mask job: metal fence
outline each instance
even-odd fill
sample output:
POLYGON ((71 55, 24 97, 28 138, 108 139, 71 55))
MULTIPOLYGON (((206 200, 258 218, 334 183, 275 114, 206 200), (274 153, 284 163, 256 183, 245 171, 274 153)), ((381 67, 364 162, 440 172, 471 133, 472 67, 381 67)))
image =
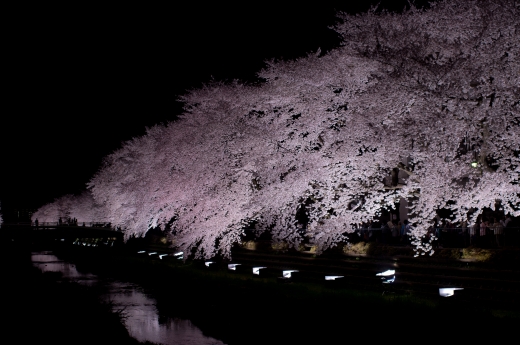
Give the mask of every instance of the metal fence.
MULTIPOLYGON (((472 231, 470 228, 445 228, 437 227, 431 229, 430 233, 437 238, 436 245, 444 247, 463 248, 471 246, 484 247, 488 248, 493 247, 520 246, 520 227, 509 227, 498 229, 494 227, 487 227, 485 235, 481 235, 479 230, 472 231)), ((353 233, 349 234, 349 239, 356 241, 380 242, 390 244, 404 245, 409 244, 409 240, 406 234, 404 236, 400 233, 400 229, 394 229, 386 227, 379 227, 377 228, 355 228, 353 233)))
POLYGON ((104 228, 111 228, 111 223, 107 222, 61 222, 63 223, 57 222, 38 222, 38 224, 37 225, 34 221, 32 224, 27 224, 32 226, 33 228, 37 228, 42 227, 40 228, 56 227, 60 226, 63 227, 72 226, 77 227, 81 227, 104 228))

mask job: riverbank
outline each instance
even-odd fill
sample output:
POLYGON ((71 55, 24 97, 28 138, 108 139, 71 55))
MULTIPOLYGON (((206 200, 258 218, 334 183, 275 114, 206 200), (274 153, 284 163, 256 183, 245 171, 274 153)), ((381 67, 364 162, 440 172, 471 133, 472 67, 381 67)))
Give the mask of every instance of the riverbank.
POLYGON ((454 297, 429 299, 392 290, 391 285, 382 285, 378 290, 345 288, 336 282, 304 283, 283 281, 279 279, 258 277, 233 271, 205 268, 203 262, 191 261, 184 262, 171 258, 163 260, 152 259, 147 255, 136 255, 135 251, 121 251, 117 253, 89 248, 69 247, 61 250, 61 254, 85 269, 93 270, 96 274, 116 277, 121 280, 136 281, 156 296, 158 309, 165 314, 175 313, 176 317, 189 319, 207 335, 221 340, 228 344, 303 343, 342 343, 361 333, 366 340, 385 340, 391 337, 427 336, 433 332, 445 333, 448 340, 481 340, 485 338, 502 339, 511 332, 510 323, 518 323, 520 317, 514 309, 498 313, 490 308, 490 303, 474 304, 454 297), (476 327, 483 323, 486 327, 476 327))

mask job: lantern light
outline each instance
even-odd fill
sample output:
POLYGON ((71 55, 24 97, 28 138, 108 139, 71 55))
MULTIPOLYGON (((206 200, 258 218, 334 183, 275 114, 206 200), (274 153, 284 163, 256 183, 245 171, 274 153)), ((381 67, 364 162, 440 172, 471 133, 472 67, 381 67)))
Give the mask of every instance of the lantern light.
POLYGON ((395 275, 395 270, 389 270, 376 274, 376 276, 388 276, 395 275))
POLYGON ((343 278, 345 276, 325 276, 325 280, 335 280, 339 278, 343 278))
POLYGON ((283 271, 283 278, 291 278, 291 273, 296 272, 298 272, 298 270, 287 270, 283 271))
POLYGON ((260 274, 260 269, 263 269, 267 267, 253 267, 252 272, 253 270, 253 274, 258 275, 260 274))
POLYGON ((439 295, 442 297, 450 297, 454 295, 454 291, 457 290, 463 290, 463 288, 439 288, 439 295))

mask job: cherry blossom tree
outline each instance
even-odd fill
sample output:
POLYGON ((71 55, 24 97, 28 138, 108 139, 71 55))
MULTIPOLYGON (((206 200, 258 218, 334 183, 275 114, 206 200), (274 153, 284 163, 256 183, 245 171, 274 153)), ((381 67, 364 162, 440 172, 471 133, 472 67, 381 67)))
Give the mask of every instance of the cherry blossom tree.
POLYGON ((86 191, 77 196, 71 195, 66 195, 59 198, 54 201, 39 208, 31 217, 32 221, 38 220, 40 222, 57 222, 60 218, 64 221, 74 218, 77 219, 78 223, 97 222, 107 222, 106 210, 105 206, 96 202, 89 191, 86 191))
POLYGON ((409 216, 416 254, 433 253, 427 231, 438 209, 447 208, 453 211, 454 221, 475 220, 480 213, 500 200, 504 213, 519 217, 520 129, 519 101, 520 97, 520 10, 517 2, 511 0, 444 1, 434 4, 427 10, 412 8, 399 15, 375 10, 357 16, 339 14, 340 21, 334 29, 343 37, 343 46, 323 55, 319 51, 294 61, 271 61, 257 75, 264 81, 256 86, 243 83, 213 83, 183 96, 185 111, 178 121, 148 129, 144 136, 131 140, 106 158, 104 164, 88 185, 95 202, 104 206, 109 221, 124 232, 126 237, 145 234, 148 229, 158 227, 170 231, 177 246, 199 257, 230 256, 232 245, 240 241, 246 228, 254 228, 257 235, 268 232, 274 242, 284 242, 296 247, 306 240, 315 244, 319 252, 345 241, 352 225, 379 217, 382 209, 392 208, 403 198, 410 202, 409 216))

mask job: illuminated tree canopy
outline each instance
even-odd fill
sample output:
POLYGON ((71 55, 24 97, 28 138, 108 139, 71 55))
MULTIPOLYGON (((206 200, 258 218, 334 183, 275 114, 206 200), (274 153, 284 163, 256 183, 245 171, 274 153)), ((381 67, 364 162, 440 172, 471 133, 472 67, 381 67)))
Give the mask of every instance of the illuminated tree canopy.
POLYGON ((64 222, 74 217, 80 224, 86 222, 107 222, 106 211, 104 205, 97 203, 89 191, 86 191, 78 196, 70 195, 65 195, 57 199, 53 202, 40 207, 32 216, 33 221, 37 219, 41 222, 57 222, 61 218, 64 222))
POLYGON ((232 244, 240 241, 245 227, 254 227, 257 234, 269 232, 273 240, 297 246, 307 237, 322 251, 343 241, 352 224, 377 218, 383 208, 392 208, 401 197, 410 201, 409 217, 417 253, 432 253, 431 247, 423 240, 438 208, 452 209, 456 221, 466 220, 469 210, 473 222, 485 207, 492 207, 500 199, 504 213, 519 217, 520 133, 519 101, 520 97, 520 9, 516 1, 448 1, 435 4, 428 10, 411 9, 399 14, 373 11, 355 16, 339 13, 341 21, 334 29, 343 37, 343 46, 323 55, 319 52, 294 61, 272 61, 257 75, 264 81, 258 85, 215 83, 184 95, 185 111, 178 121, 148 129, 147 134, 128 142, 106 158, 104 164, 88 185, 95 202, 103 206, 109 221, 124 231, 126 236, 142 235, 153 226, 172 229, 176 245, 201 257, 211 257, 218 253, 229 257, 232 244), (305 232, 301 231, 297 213, 306 215, 305 232), (388 182, 392 172, 400 177, 396 183, 388 182))

